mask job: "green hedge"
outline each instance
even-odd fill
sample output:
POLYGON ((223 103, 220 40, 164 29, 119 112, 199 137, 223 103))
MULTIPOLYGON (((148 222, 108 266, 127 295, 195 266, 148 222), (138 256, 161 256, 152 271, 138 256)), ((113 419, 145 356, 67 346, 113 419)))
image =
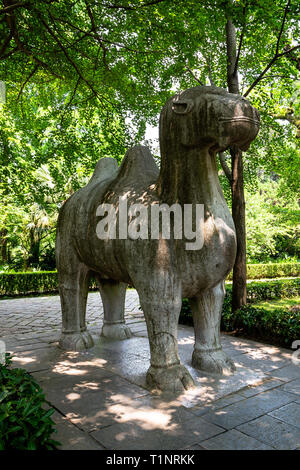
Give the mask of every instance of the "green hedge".
MULTIPOLYGON (((39 271, 35 272, 29 272, 7 273, 0 273, 0 296, 8 296, 23 295, 45 293, 54 293, 58 292, 58 275, 57 271, 39 271)), ((96 288, 96 284, 93 278, 90 281, 90 288, 92 289, 96 288)))
MULTIPOLYGON (((300 277, 300 263, 271 263, 267 264, 247 264, 247 279, 266 279, 270 278, 291 277, 300 277)), ((227 278, 228 280, 232 280, 232 271, 227 278)))
MULTIPOLYGON (((23 295, 43 293, 53 293, 58 291, 58 276, 56 271, 41 271, 37 272, 0 273, 0 296, 6 296, 23 295)), ((283 263, 276 264, 247 265, 248 275, 249 279, 273 278, 288 277, 293 277, 300 276, 299 264, 283 263)), ((90 288, 95 288, 96 286, 95 281, 91 279, 90 288)), ((230 280, 230 276, 229 274, 228 280, 230 280)))
MULTIPOLYGON (((247 283, 247 293, 249 304, 232 314, 231 309, 232 284, 226 284, 226 294, 223 306, 221 322, 221 331, 234 332, 240 335, 248 336, 260 339, 284 346, 290 346, 293 341, 300 338, 300 313, 281 308, 277 308, 271 311, 255 306, 255 302, 280 298, 288 298, 299 296, 300 292, 300 278, 293 279, 281 279, 266 281, 251 281, 247 283)), ((183 299, 179 323, 193 325, 192 315, 188 299, 183 299)))
POLYGON ((29 272, 7 273, 0 273, 0 296, 7 296, 32 294, 57 292, 58 280, 58 276, 56 271, 43 271, 39 272, 29 272))
MULTIPOLYGON (((269 300, 275 298, 285 298, 294 297, 299 295, 300 285, 300 277, 296 278, 289 278, 273 279, 262 281, 258 280, 258 281, 251 280, 247 282, 247 298, 249 302, 256 302, 264 300, 269 300)), ((232 283, 226 285, 226 290, 231 296, 232 288, 232 283)))

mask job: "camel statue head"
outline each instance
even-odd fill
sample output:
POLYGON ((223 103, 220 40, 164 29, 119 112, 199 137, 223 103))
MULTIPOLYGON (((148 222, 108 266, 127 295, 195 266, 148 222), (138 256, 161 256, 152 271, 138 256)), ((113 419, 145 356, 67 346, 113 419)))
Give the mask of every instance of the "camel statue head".
POLYGON ((214 152, 222 151, 235 144, 242 150, 247 150, 250 144, 258 133, 260 120, 258 111, 244 98, 238 95, 229 93, 224 89, 212 86, 197 86, 174 96, 168 101, 162 110, 160 118, 160 138, 162 154, 174 147, 205 147, 214 152))

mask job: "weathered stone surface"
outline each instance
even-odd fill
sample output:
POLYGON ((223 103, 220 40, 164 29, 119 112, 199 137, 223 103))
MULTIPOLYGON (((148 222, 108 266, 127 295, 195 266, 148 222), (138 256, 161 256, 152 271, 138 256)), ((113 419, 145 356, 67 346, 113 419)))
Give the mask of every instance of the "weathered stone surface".
MULTIPOLYGON (((299 400, 300 398, 300 378, 297 379, 287 383, 284 385, 282 385, 280 389, 284 391, 292 393, 299 396, 299 400)), ((300 366, 299 368, 299 377, 300 375, 300 366)))
POLYGON ((292 401, 293 399, 290 394, 274 390, 261 393, 260 394, 217 410, 210 411, 206 414, 202 415, 203 419, 223 427, 227 429, 231 429, 241 424, 256 418, 265 414, 276 408, 277 408, 292 401))
POLYGON ((281 368, 273 370, 270 372, 268 372, 268 375, 273 376, 271 377, 277 378, 285 382, 290 382, 290 381, 295 379, 299 379, 300 368, 299 365, 291 364, 281 368))
POLYGON ((220 339, 220 318, 224 294, 224 279, 233 266, 236 250, 235 228, 218 180, 216 154, 234 144, 246 150, 259 130, 259 115, 246 99, 215 87, 195 87, 171 98, 162 109, 160 120, 161 169, 159 171, 148 149, 139 145, 128 151, 119 169, 111 158, 100 160, 88 185, 75 193, 62 207, 58 221, 56 249, 63 322, 60 346, 66 349, 80 350, 93 346, 93 340, 86 330, 85 314, 89 275, 93 273, 97 278, 104 306, 104 321, 102 336, 123 339, 130 337, 130 330, 124 325, 124 288, 129 283, 137 289, 147 324, 151 356, 151 365, 146 376, 149 386, 165 390, 184 390, 194 385, 189 371, 180 363, 177 347, 177 326, 182 296, 191 298, 195 330, 195 347, 193 355, 193 366, 212 373, 232 373, 235 365, 222 350, 220 339), (160 230, 157 239, 151 239, 148 223, 148 239, 135 239, 128 237, 102 240, 97 237, 96 228, 99 220, 96 215, 99 204, 110 203, 120 212, 120 198, 126 198, 129 205, 138 203, 149 209, 158 204, 178 204, 183 208, 185 204, 204 204, 203 248, 187 251, 186 244, 191 242, 185 235, 180 239, 174 239, 174 222, 172 219, 170 240, 163 238, 160 230))
MULTIPOLYGON (((262 392, 276 388, 276 389, 285 391, 285 389, 281 387, 283 382, 279 380, 274 379, 274 380, 267 379, 260 384, 256 386, 251 386, 244 389, 239 392, 242 397, 248 398, 259 394, 262 392)), ((261 368, 263 371, 263 364, 261 368)))
POLYGON ((270 445, 276 449, 281 450, 293 450, 300 447, 300 429, 269 416, 263 416, 255 420, 240 426, 237 429, 244 433, 270 445))
POLYGON ((73 380, 67 380, 63 377, 56 379, 41 382, 47 398, 55 408, 59 409, 69 420, 80 428, 88 431, 116 423, 116 416, 110 411, 112 406, 119 403, 127 403, 130 399, 145 396, 148 392, 144 389, 132 384, 117 376, 112 375, 108 377, 99 377, 95 380, 90 376, 83 376, 80 380, 73 378, 73 380))
POLYGON ((165 449, 171 450, 181 448, 200 442, 223 432, 223 429, 205 421, 198 417, 191 417, 189 413, 185 411, 179 413, 175 411, 171 414, 164 414, 156 410, 146 410, 140 414, 140 420, 138 411, 131 416, 136 419, 113 425, 93 432, 90 435, 99 442, 103 446, 117 450, 125 449, 128 450, 156 449, 154 450, 165 449))
POLYGON ((61 446, 59 446, 59 450, 105 450, 105 448, 98 443, 91 437, 86 433, 77 428, 77 427, 68 421, 67 419, 55 412, 52 418, 56 424, 55 428, 56 432, 52 434, 51 438, 61 443, 61 446))
POLYGON ((290 403, 280 408, 269 413, 269 415, 273 416, 275 418, 279 419, 284 422, 292 425, 296 427, 300 428, 300 404, 296 403, 290 403))
POLYGON ((259 441, 236 430, 230 430, 201 443, 202 447, 209 450, 271 450, 275 448, 273 448, 259 441))

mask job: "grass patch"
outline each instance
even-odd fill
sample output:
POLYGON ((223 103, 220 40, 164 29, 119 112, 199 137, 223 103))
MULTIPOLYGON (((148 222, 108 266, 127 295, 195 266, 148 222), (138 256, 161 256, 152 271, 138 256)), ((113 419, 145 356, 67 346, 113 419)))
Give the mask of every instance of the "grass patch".
POLYGON ((273 310, 282 309, 287 310, 291 307, 295 307, 293 306, 299 305, 299 309, 300 307, 300 297, 295 297, 290 299, 286 298, 279 299, 275 300, 262 301, 255 304, 256 309, 257 308, 261 308, 267 311, 272 312, 273 310))

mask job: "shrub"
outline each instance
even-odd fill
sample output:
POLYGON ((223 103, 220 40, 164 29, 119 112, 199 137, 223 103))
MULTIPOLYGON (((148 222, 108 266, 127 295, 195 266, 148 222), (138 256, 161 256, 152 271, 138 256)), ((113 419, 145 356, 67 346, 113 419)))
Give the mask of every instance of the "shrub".
POLYGON ((45 409, 46 402, 45 397, 40 387, 32 377, 23 369, 10 369, 9 365, 10 359, 8 356, 5 366, 0 364, 0 450, 54 450, 59 443, 49 438, 54 431, 55 433, 54 424, 51 417, 55 409, 45 409))
POLYGON ((296 309, 280 308, 275 308, 271 311, 261 307, 250 304, 243 307, 233 314, 227 311, 222 317, 222 330, 231 332, 235 329, 235 333, 242 335, 260 339, 281 346, 290 347, 293 342, 300 338, 300 311, 296 309))
MULTIPOLYGON (((291 277, 300 277, 300 263, 271 263, 267 264, 247 264, 247 279, 266 279, 270 278, 291 277)), ((227 278, 228 280, 232 280, 232 271, 227 278)))

